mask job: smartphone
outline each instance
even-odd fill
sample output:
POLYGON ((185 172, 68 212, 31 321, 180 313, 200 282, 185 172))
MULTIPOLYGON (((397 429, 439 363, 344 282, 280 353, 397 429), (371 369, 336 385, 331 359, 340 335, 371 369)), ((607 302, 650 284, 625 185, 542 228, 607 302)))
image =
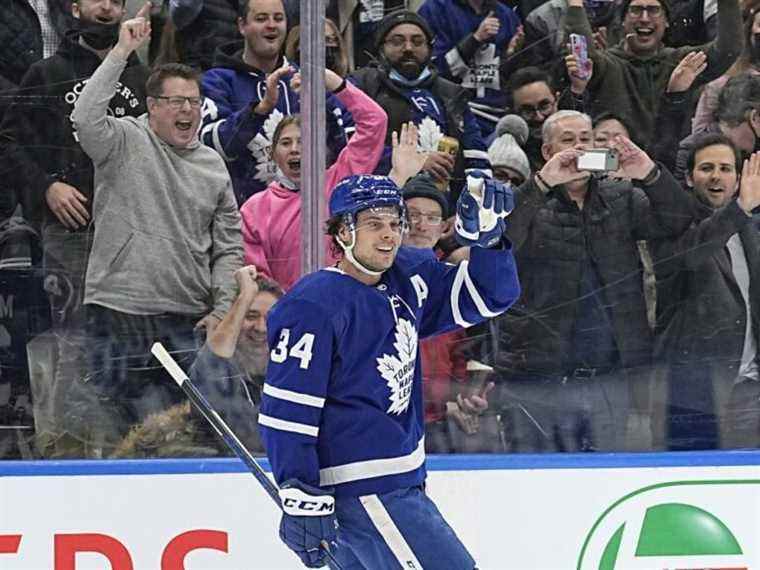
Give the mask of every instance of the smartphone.
POLYGON ((619 167, 618 155, 614 150, 601 148, 585 151, 577 158, 577 169, 580 171, 616 171, 619 167))
POLYGON ((590 79, 590 64, 588 56, 588 49, 586 37, 578 34, 570 34, 569 36, 572 53, 575 55, 578 63, 578 69, 577 76, 581 79, 590 79))

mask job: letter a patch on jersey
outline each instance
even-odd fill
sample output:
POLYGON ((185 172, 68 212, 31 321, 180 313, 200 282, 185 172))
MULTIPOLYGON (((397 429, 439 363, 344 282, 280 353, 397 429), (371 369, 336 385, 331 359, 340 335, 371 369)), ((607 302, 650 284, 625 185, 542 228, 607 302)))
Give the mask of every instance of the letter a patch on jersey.
POLYGON ((386 413, 399 415, 406 411, 409 405, 412 390, 418 343, 418 336, 416 330, 410 321, 400 318, 396 323, 394 348, 397 354, 393 355, 385 354, 377 359, 377 370, 385 380, 391 391, 390 398, 390 405, 386 413))

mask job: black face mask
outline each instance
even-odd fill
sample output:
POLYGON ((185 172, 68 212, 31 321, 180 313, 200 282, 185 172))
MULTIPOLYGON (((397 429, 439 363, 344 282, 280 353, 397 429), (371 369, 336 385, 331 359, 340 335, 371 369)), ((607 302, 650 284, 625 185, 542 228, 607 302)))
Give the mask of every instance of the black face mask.
POLYGON ((753 34, 750 40, 750 47, 749 45, 750 52, 750 56, 751 62, 756 64, 760 64, 760 34, 753 34))
POLYGON ((80 19, 78 22, 78 28, 80 36, 86 43, 87 45, 96 50, 102 50, 107 49, 113 46, 117 43, 119 35, 120 22, 116 22, 111 24, 106 24, 94 21, 90 22, 85 22, 80 19))
POLYGON ((336 46, 327 46, 325 56, 325 67, 337 73, 339 68, 341 64, 341 55, 340 48, 336 46))

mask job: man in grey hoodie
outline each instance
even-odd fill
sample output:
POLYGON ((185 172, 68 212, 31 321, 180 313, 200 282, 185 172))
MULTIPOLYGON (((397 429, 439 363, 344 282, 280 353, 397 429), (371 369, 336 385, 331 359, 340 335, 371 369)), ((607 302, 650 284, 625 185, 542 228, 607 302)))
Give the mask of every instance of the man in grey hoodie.
POLYGON ((196 346, 194 328, 213 328, 228 309, 235 295, 233 272, 243 265, 240 220, 228 173, 221 156, 198 141, 201 100, 198 75, 191 68, 173 63, 154 70, 146 85, 148 113, 138 118, 108 116, 107 105, 120 86, 118 79, 130 54, 151 35, 147 3, 135 18, 122 23, 118 42, 85 86, 71 116, 83 148, 95 164, 95 189, 93 212, 95 231, 85 286, 87 330, 90 341, 90 374, 80 386, 106 408, 97 406, 102 418, 88 413, 93 406, 83 405, 82 421, 99 427, 100 444, 94 444, 89 456, 107 452, 130 427, 150 413, 171 406, 180 396, 150 359, 149 346, 159 339, 184 360, 192 360, 196 346))

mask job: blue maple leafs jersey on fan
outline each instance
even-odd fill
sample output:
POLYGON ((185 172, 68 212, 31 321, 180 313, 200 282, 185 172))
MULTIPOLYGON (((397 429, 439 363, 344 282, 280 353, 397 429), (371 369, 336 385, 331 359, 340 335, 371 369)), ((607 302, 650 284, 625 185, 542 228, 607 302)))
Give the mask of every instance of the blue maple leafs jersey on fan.
MULTIPOLYGON (((419 139, 418 146, 421 152, 437 151, 439 141, 450 131, 443 103, 434 96, 429 89, 417 87, 405 87, 396 85, 396 90, 409 101, 409 118, 419 128, 419 139)), ((465 174, 469 174, 472 170, 479 170, 491 175, 491 167, 487 152, 487 148, 477 122, 469 109, 465 111, 463 123, 457 126, 462 130, 463 135, 460 141, 464 158, 465 174)), ((374 173, 387 174, 391 169, 392 146, 387 144, 374 173)))
POLYGON ((519 297, 519 286, 511 249, 493 250, 472 247, 471 260, 456 266, 439 262, 429 250, 401 248, 396 261, 375 286, 368 286, 332 267, 307 275, 273 308, 268 318, 268 339, 271 351, 258 422, 277 483, 294 478, 313 486, 334 487, 337 495, 352 496, 386 492, 399 488, 421 484, 425 477, 423 411, 418 339, 474 324, 504 311, 519 297))

